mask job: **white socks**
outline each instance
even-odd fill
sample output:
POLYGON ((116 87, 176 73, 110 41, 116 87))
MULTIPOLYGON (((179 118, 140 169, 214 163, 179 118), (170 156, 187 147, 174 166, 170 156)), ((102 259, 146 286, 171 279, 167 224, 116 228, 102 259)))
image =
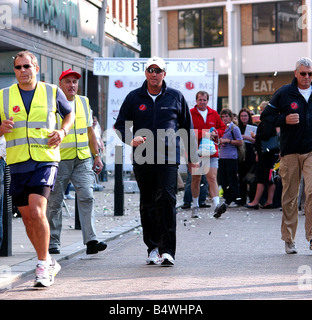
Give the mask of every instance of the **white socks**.
POLYGON ((37 261, 37 265, 44 266, 42 267, 49 266, 51 263, 51 259, 50 255, 48 255, 47 260, 39 260, 37 261))
POLYGON ((199 207, 199 197, 195 198, 193 196, 192 200, 193 198, 193 203, 192 207, 199 207))
POLYGON ((220 198, 217 196, 212 198, 213 204, 214 209, 220 202, 220 198))

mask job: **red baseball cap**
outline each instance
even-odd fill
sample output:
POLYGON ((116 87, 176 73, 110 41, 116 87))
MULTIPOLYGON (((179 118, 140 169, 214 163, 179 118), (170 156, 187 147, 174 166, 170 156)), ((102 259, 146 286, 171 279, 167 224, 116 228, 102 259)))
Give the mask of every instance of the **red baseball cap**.
POLYGON ((73 71, 72 69, 68 69, 68 70, 62 72, 59 78, 59 82, 60 81, 65 77, 69 75, 73 75, 77 77, 78 80, 79 78, 80 80, 81 76, 78 72, 73 71))

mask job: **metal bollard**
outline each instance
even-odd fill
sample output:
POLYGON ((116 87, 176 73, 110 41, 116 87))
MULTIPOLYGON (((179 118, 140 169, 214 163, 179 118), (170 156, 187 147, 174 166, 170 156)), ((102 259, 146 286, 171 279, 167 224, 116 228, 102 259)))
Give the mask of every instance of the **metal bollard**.
POLYGON ((12 256, 12 199, 10 195, 9 197, 10 179, 10 170, 8 166, 5 167, 4 178, 4 183, 3 206, 3 237, 2 244, 0 250, 0 256, 12 256))
POLYGON ((121 145, 116 145, 115 148, 115 175, 114 196, 114 215, 117 216, 122 216, 124 213, 124 193, 123 172, 123 146, 121 145))
POLYGON ((81 230, 81 225, 79 217, 79 213, 78 204, 77 197, 77 193, 75 193, 75 230, 81 230))

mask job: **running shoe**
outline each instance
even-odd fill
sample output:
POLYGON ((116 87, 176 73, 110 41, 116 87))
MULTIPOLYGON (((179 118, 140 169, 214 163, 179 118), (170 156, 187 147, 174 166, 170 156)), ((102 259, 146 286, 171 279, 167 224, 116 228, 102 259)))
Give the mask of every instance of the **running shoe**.
POLYGON ((34 287, 49 287, 51 284, 49 270, 47 266, 40 265, 38 264, 35 271, 35 278, 34 287))
POLYGON ((199 218, 199 208, 197 205, 196 207, 192 207, 192 216, 190 217, 195 218, 199 218))
POLYGON ((289 243, 291 242, 286 242, 285 240, 285 250, 287 254, 296 254, 297 252, 297 248, 295 242, 289 243))
POLYGON ((214 217, 217 218, 218 218, 226 211, 227 207, 226 203, 224 201, 222 204, 218 204, 215 209, 214 212, 215 212, 214 217))
POLYGON ((149 265, 157 265, 161 263, 161 261, 159 253, 158 248, 154 248, 149 254, 147 260, 146 258, 146 263, 149 265))
POLYGON ((175 262, 174 258, 169 254, 167 253, 163 253, 161 257, 161 265, 164 266, 173 266, 175 262))
POLYGON ((61 267, 59 263, 53 258, 51 258, 51 264, 49 266, 49 270, 50 284, 51 286, 54 282, 54 278, 58 273, 61 269, 61 267))

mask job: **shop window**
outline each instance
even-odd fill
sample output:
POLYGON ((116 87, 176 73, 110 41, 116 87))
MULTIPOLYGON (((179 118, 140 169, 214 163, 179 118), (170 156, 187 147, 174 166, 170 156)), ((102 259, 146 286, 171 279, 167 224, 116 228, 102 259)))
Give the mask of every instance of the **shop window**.
POLYGON ((58 84, 59 82, 59 78, 63 70, 63 68, 62 61, 61 61, 54 59, 53 60, 53 84, 58 84))
POLYGON ((244 96, 243 99, 243 106, 244 108, 248 108, 251 112, 253 114, 258 114, 260 113, 260 109, 259 106, 262 101, 268 101, 270 100, 272 96, 270 95, 260 95, 258 96, 244 96))
POLYGON ((179 11, 179 49, 188 48, 215 47, 224 45, 223 34, 223 7, 218 7, 216 8, 207 8, 203 9, 187 10, 179 11))
POLYGON ((41 61, 40 74, 41 80, 47 83, 52 83, 52 58, 42 55, 41 57, 41 61))
POLYGON ((256 44, 272 43, 295 42, 302 41, 302 32, 297 21, 300 19, 300 14, 298 9, 301 5, 301 1, 280 1, 282 2, 253 4, 253 43, 256 44))

